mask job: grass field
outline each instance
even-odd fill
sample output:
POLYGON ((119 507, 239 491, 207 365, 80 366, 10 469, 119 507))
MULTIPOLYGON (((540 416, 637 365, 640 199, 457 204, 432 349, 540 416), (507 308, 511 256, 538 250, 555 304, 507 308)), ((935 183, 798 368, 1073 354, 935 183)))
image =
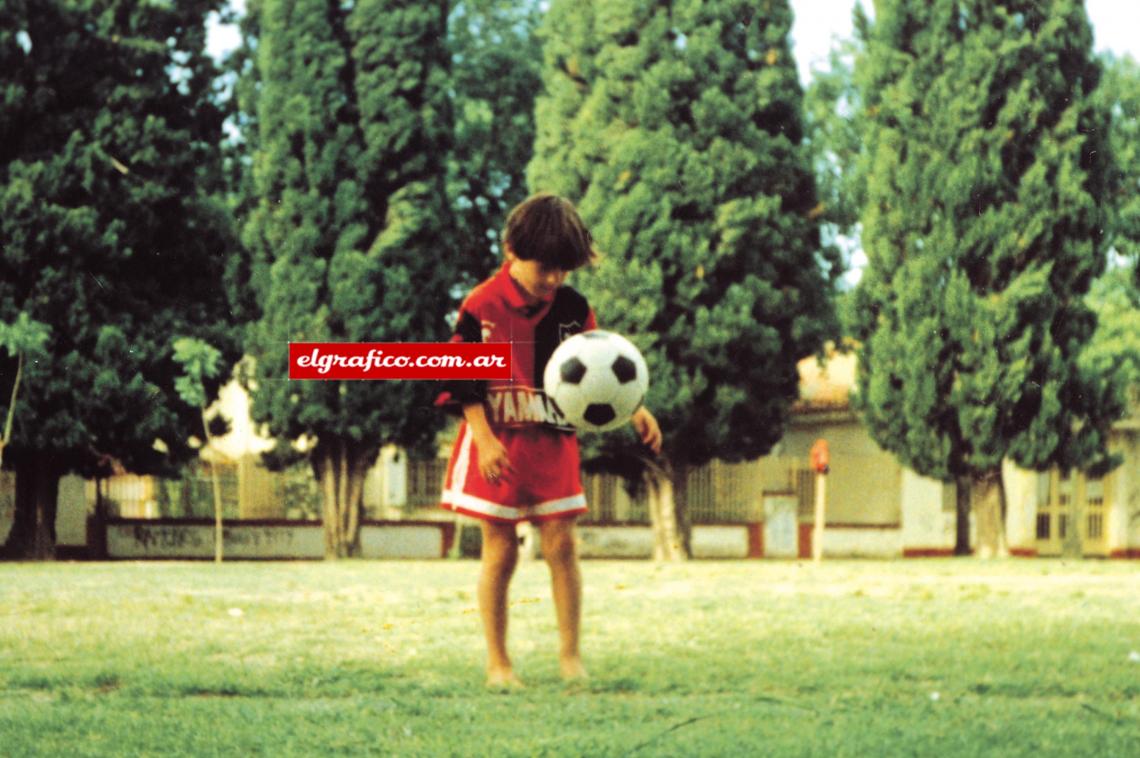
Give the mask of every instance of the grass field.
POLYGON ((544 564, 524 564, 512 588, 511 643, 517 669, 529 687, 510 694, 487 693, 482 685, 483 648, 473 592, 475 561, 210 564, 206 563, 0 564, 0 755, 173 755, 726 755, 1009 755, 1140 756, 1140 566, 1135 563, 935 560, 884 562, 702 562, 662 566, 644 562, 587 562, 584 653, 593 678, 588 684, 566 687, 557 677, 556 630, 544 564))

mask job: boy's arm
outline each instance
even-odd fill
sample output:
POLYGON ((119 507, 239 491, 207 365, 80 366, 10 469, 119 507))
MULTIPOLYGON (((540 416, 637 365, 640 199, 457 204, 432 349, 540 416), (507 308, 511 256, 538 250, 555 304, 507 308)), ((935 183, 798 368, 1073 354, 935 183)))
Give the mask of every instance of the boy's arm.
POLYGON ((480 473, 486 481, 494 482, 512 469, 505 447, 494 434, 487 420, 485 409, 482 403, 468 403, 463 405, 464 417, 471 431, 478 454, 478 461, 480 473))
POLYGON ((662 447, 662 434, 657 421, 651 412, 642 405, 632 416, 631 421, 643 443, 656 454, 660 454, 662 447))
MULTIPOLYGON (((485 399, 487 382, 480 380, 446 380, 439 383, 440 391, 433 405, 446 409, 452 413, 458 412, 469 404, 480 403, 485 399)), ((450 340, 452 342, 475 343, 482 342, 480 320, 469 311, 465 302, 459 313, 455 330, 450 340)))

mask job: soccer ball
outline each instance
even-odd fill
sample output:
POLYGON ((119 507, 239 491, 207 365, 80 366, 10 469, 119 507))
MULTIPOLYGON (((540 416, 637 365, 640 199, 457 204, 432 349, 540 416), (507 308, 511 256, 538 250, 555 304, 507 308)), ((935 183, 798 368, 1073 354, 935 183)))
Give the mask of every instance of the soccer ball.
POLYGON ((545 392, 569 424, 584 431, 603 431, 616 428, 626 423, 642 402, 648 386, 648 375, 645 361, 638 349, 626 338, 612 332, 593 330, 575 335, 562 342, 553 353, 545 368, 543 377, 545 392))

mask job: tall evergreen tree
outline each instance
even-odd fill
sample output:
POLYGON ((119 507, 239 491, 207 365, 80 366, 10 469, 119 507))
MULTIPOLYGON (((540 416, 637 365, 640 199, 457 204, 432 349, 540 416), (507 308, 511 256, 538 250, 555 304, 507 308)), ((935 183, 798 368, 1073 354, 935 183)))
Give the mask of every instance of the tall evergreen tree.
POLYGON ((1091 31, 1080 0, 879 0, 866 54, 858 61, 857 78, 866 108, 867 195, 862 240, 870 261, 856 292, 857 337, 862 341, 858 379, 861 409, 875 440, 919 473, 944 480, 969 478, 982 555, 1005 553, 1001 468, 1004 458, 1031 469, 1107 466, 1106 431, 1118 407, 1107 382, 1081 373, 1077 359, 1096 326, 1082 298, 1104 266, 1107 187, 1106 114, 1092 102, 1100 68, 1091 56, 1091 31))
MULTIPOLYGON (((3 554, 15 557, 50 557, 54 551, 55 504, 59 478, 65 473, 105 474, 111 459, 138 473, 161 472, 193 454, 187 443, 199 419, 176 399, 172 336, 196 336, 234 352, 234 341, 227 329, 228 306, 216 285, 234 242, 225 210, 208 197, 220 180, 216 151, 223 119, 210 98, 215 71, 205 51, 205 18, 220 0, 190 0, 178 3, 139 3, 132 0, 13 0, 0 5, 0 265, 0 323, 16 324, 18 314, 47 326, 50 335, 39 358, 25 364, 5 464, 16 468, 16 517, 3 554)), ((0 355, 0 396, 6 405, 16 363, 0 355)))
POLYGON ((1112 225, 1111 244, 1117 255, 1130 261, 1133 266, 1136 285, 1140 287, 1140 262, 1140 65, 1130 56, 1121 57, 1106 56, 1104 60, 1105 73, 1098 91, 1099 102, 1111 114, 1112 120, 1109 143, 1114 170, 1112 186, 1112 225))
MULTIPOLYGON (((259 150, 260 131, 258 127, 257 114, 261 83, 260 69, 257 63, 261 0, 246 0, 240 12, 229 5, 218 20, 237 29, 240 42, 224 54, 219 64, 222 74, 219 101, 227 120, 226 137, 221 146, 225 195, 231 213, 239 227, 243 227, 258 204, 253 168, 253 161, 259 150)), ((260 317, 260 308, 257 293, 264 290, 268 276, 267 262, 256 257, 249 245, 242 244, 235 255, 229 257, 224 283, 233 306, 235 321, 246 326, 260 317)))
POLYGON ((448 40, 452 59, 455 123, 454 143, 448 166, 449 194, 458 222, 457 273, 465 276, 456 283, 472 284, 488 275, 500 262, 499 237, 509 210, 526 197, 526 167, 533 151, 535 131, 534 103, 541 86, 542 48, 536 33, 543 14, 538 0, 462 0, 455 4, 450 16, 448 40))
POLYGON ((437 426, 429 384, 413 382, 287 382, 287 346, 290 341, 429 341, 445 339, 453 228, 446 201, 442 160, 449 142, 448 60, 444 43, 448 4, 363 0, 347 4, 313 0, 263 0, 260 5, 257 55, 259 68, 258 145, 254 166, 258 202, 245 231, 256 269, 261 316, 250 332, 249 351, 257 363, 252 385, 254 418, 267 426, 285 452, 301 437, 313 442, 306 454, 323 488, 327 556, 346 556, 357 552, 364 476, 382 444, 392 442, 415 447, 432 443, 437 426))
POLYGON ((1112 383, 1122 408, 1135 415, 1140 409, 1140 290, 1135 283, 1140 261, 1133 261, 1128 265, 1114 267, 1094 283, 1086 300, 1097 315, 1097 329, 1087 349, 1083 351, 1080 358, 1083 369, 1087 374, 1112 383))
POLYGON ((1140 408, 1140 67, 1133 58, 1107 55, 1102 58, 1105 71, 1097 93, 1099 101, 1112 117, 1109 141, 1109 150, 1113 166, 1111 188, 1110 269, 1093 284, 1086 300, 1097 316, 1097 329, 1088 348, 1081 355, 1084 370, 1094 376, 1106 378, 1115 385, 1122 406, 1134 415, 1140 408))
POLYGON ((819 349, 834 332, 831 297, 837 264, 821 254, 816 192, 802 119, 802 96, 788 38, 793 18, 787 2, 608 0, 604 2, 553 2, 544 27, 545 94, 538 102, 536 155, 529 173, 532 189, 560 192, 577 202, 603 253, 601 264, 576 279, 598 312, 602 326, 630 336, 646 355, 652 381, 647 402, 659 419, 665 435, 665 461, 652 461, 630 433, 606 435, 593 450, 594 460, 648 484, 662 557, 687 553, 683 497, 688 469, 713 459, 742 460, 765 454, 782 435, 791 403, 798 395, 797 361, 819 349), (679 535, 667 535, 674 521, 679 535))
MULTIPOLYGON (((866 199, 867 171, 869 167, 864 139, 866 114, 865 105, 855 81, 855 60, 865 52, 871 24, 861 4, 857 4, 854 13, 854 38, 843 41, 830 53, 828 69, 815 72, 805 97, 810 141, 812 145, 824 208, 821 217, 826 238, 830 235, 850 250, 859 250, 860 222, 866 199)), ((968 479, 963 478, 956 489, 956 527, 955 554, 970 554, 970 487, 968 479)), ((845 290, 837 300, 836 306, 846 335, 850 335, 859 319, 854 310, 856 300, 851 290, 845 290)), ((858 281, 862 266, 850 265, 847 277, 858 281)))
POLYGON ((806 130, 813 157, 821 205, 819 211, 825 243, 841 244, 852 250, 858 249, 859 219, 865 194, 866 178, 860 170, 863 165, 863 105, 854 80, 854 62, 864 48, 871 24, 861 5, 856 5, 853 15, 854 37, 840 41, 829 53, 827 69, 815 69, 805 94, 805 110, 806 130))

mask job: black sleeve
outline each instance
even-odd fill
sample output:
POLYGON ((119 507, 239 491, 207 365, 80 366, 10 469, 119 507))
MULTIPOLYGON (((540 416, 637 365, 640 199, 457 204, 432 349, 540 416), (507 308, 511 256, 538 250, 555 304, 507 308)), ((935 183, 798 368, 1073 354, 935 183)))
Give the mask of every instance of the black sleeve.
POLYGON ((549 312, 535 327, 534 385, 537 389, 545 387, 543 378, 546 365, 554 351, 562 341, 577 333, 594 328, 594 319, 586 298, 568 285, 558 290, 549 312))
MULTIPOLYGON (((449 380, 439 382, 440 392, 434 404, 451 412, 461 413, 464 405, 483 402, 487 392, 487 382, 480 380, 449 380)), ((451 341, 455 342, 482 343, 482 328, 479 320, 467 310, 461 310, 451 341)))

